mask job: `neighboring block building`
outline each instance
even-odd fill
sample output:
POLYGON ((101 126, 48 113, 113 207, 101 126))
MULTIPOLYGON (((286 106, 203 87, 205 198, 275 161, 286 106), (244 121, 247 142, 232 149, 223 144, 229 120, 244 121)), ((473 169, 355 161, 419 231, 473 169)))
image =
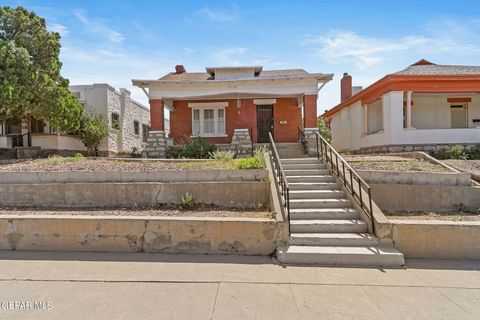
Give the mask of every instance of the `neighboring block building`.
MULTIPOLYGON (((188 73, 183 66, 177 65, 174 72, 168 74, 157 80, 133 80, 133 84, 143 89, 149 98, 152 128, 153 132, 164 132, 164 108, 170 111, 171 138, 178 144, 184 143, 192 137, 202 137, 215 144, 231 144, 236 133, 244 139, 246 130, 253 143, 267 143, 269 131, 277 142, 298 142, 298 128, 317 128, 317 96, 321 86, 332 79, 333 74, 309 73, 301 69, 275 70, 263 70, 261 66, 217 67, 206 68, 205 72, 188 73)), ((153 140, 158 141, 159 137, 156 133, 153 140)))
MULTIPOLYGON (((80 85, 70 86, 70 90, 79 98, 86 112, 105 115, 109 122, 109 136, 103 141, 99 150, 101 155, 116 154, 120 152, 129 152, 134 148, 142 149, 147 139, 150 123, 150 114, 148 108, 130 98, 130 92, 123 88, 118 91, 108 84, 94 84, 90 85, 80 85)), ((28 135, 30 135, 31 147, 39 147, 47 153, 69 154, 80 151, 86 151, 85 147, 77 136, 69 134, 56 132, 47 121, 40 119, 32 119, 30 129, 24 120, 12 119, 4 123, 0 123, 0 148, 29 147, 28 135)))
POLYGON ((356 152, 391 152, 419 150, 432 151, 446 146, 459 144, 467 146, 480 144, 480 66, 437 65, 425 60, 421 60, 399 72, 387 75, 367 88, 354 92, 356 88, 352 86, 352 77, 346 73, 341 81, 341 103, 322 115, 332 129, 332 145, 338 150, 348 150, 356 152))

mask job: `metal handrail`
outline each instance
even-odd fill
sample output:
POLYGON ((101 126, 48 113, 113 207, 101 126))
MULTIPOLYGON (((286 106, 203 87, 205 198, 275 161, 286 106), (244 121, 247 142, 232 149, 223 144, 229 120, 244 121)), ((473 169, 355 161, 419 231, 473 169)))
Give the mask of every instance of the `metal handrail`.
POLYGON ((30 141, 30 132, 27 132, 23 134, 9 134, 12 140, 12 146, 14 145, 13 140, 15 140, 15 146, 18 147, 24 147, 23 138, 26 134, 28 138, 28 141, 30 141), (21 144, 17 143, 20 141, 21 141, 21 144))
POLYGON ((272 136, 270 131, 269 136, 270 156, 273 161, 274 167, 273 169, 276 177, 276 182, 281 192, 282 199, 283 203, 282 203, 287 212, 288 227, 288 231, 290 235, 290 207, 289 202, 290 198, 289 193, 289 187, 279 155, 272 136))
POLYGON ((254 150, 253 135, 253 128, 250 128, 249 131, 250 135, 251 147, 251 157, 255 156, 254 155, 254 150))
POLYGON ((371 188, 334 148, 328 143, 326 139, 316 132, 316 150, 318 159, 322 158, 333 174, 335 174, 355 200, 360 207, 371 221, 373 234, 375 235, 375 225, 373 217, 373 209, 371 192, 371 188), (363 193, 366 193, 367 199, 364 199, 363 193), (354 186, 354 180, 357 184, 357 187, 354 186))
POLYGON ((305 134, 299 126, 297 126, 298 137, 298 141, 302 144, 305 153, 308 153, 308 151, 306 143, 306 138, 305 134))

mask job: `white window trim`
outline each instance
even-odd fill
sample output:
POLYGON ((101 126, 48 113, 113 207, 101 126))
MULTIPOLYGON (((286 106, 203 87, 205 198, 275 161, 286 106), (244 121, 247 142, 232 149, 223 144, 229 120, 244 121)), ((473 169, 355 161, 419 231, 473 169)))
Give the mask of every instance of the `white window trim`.
POLYGON ((201 107, 199 103, 192 103, 188 105, 192 110, 191 114, 192 132, 192 137, 196 136, 205 137, 229 137, 226 133, 226 111, 225 109, 228 103, 222 107, 213 103, 214 105, 207 103, 201 103, 201 107), (204 110, 214 110, 214 127, 215 133, 204 133, 204 110), (199 118, 200 134, 193 132, 194 128, 194 114, 195 110, 199 110, 199 118), (224 119, 223 124, 223 133, 218 133, 218 110, 223 110, 224 119), (189 106, 191 105, 197 105, 195 106, 189 106))

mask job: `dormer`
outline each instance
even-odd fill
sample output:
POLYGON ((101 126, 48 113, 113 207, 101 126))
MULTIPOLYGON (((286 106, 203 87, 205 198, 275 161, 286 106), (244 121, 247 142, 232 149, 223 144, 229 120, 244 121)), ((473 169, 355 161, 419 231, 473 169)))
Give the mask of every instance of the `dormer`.
POLYGON ((206 72, 215 80, 232 80, 251 79, 259 76, 263 69, 263 67, 259 66, 242 66, 238 67, 207 67, 206 72))

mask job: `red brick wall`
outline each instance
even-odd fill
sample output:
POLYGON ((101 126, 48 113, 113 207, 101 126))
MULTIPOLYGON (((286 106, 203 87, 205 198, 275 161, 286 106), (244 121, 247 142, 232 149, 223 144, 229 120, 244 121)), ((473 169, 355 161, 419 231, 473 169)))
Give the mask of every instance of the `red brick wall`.
POLYGON ((149 101, 150 107, 151 129, 151 131, 163 131, 164 129, 164 103, 162 99, 153 99, 149 101))
MULTIPOLYGON (((253 102, 253 99, 241 99, 241 108, 237 108, 237 99, 227 100, 229 105, 225 110, 226 114, 226 132, 228 137, 215 137, 205 138, 211 143, 215 143, 219 144, 226 143, 231 143, 234 129, 244 128, 253 130, 253 141, 257 142, 256 106, 253 102)), ((297 98, 278 98, 274 108, 274 114, 275 140, 281 142, 293 142, 297 141, 297 126, 301 126, 301 110, 297 107, 297 98), (286 120, 288 124, 280 124, 281 120, 286 120)), ((189 140, 192 133, 192 109, 188 107, 188 103, 201 102, 221 102, 226 100, 192 100, 188 101, 173 101, 173 111, 170 112, 170 136, 174 139, 175 143, 185 143, 189 140)))
POLYGON ((316 128, 317 126, 317 95, 305 95, 304 98, 304 122, 305 120, 304 127, 307 128, 316 128))
POLYGON ((298 106, 296 98, 277 98, 274 107, 274 138, 276 142, 294 142, 298 141, 298 137, 297 128, 299 125, 301 128, 301 110, 298 106), (281 124, 282 121, 287 121, 287 124, 281 124))

